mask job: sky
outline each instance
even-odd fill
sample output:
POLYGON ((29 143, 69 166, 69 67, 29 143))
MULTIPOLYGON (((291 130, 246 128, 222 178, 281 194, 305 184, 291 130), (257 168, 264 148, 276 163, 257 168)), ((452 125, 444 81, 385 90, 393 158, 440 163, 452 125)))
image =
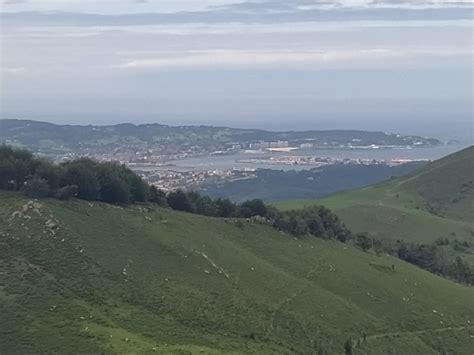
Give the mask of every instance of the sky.
POLYGON ((205 124, 272 129, 320 129, 343 128, 368 129, 456 138, 472 139, 473 97, 473 1, 425 0, 346 0, 336 1, 314 0, 115 0, 104 1, 74 0, 0 0, 1 31, 0 118, 23 118, 75 124, 110 124, 119 122, 181 124, 205 124))

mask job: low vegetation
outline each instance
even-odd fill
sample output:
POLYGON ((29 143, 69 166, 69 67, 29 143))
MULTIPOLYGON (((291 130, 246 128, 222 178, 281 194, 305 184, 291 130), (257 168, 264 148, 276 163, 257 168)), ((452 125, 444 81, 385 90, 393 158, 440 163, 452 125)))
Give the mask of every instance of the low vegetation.
POLYGON ((385 239, 372 238, 364 233, 358 233, 355 238, 355 245, 366 251, 371 250, 377 254, 386 253, 397 257, 405 261, 436 274, 470 285, 474 285, 474 268, 459 255, 450 255, 448 247, 452 244, 453 248, 462 251, 473 248, 472 244, 466 241, 462 242, 457 240, 451 241, 448 239, 439 239, 433 244, 422 244, 405 242, 400 240, 396 241, 385 239))
POLYGON ((320 200, 283 201, 274 205, 283 211, 306 208, 316 205, 323 205, 335 212, 353 232, 366 235, 370 248, 382 250, 423 268, 462 282, 473 284, 474 256, 474 231, 472 225, 474 191, 472 167, 474 166, 474 146, 461 151, 429 164, 405 176, 387 181, 370 187, 339 193, 320 200))
POLYGON ((365 252, 346 243, 320 238, 299 238, 278 230, 257 219, 216 218, 181 212, 151 204, 120 205, 76 199, 66 201, 50 198, 35 199, 15 192, 0 191, 0 353, 73 353, 79 350, 84 353, 233 354, 341 354, 350 350, 354 354, 382 354, 395 352, 406 354, 470 354, 474 345, 471 335, 474 320, 473 289, 437 276, 384 253, 365 252))

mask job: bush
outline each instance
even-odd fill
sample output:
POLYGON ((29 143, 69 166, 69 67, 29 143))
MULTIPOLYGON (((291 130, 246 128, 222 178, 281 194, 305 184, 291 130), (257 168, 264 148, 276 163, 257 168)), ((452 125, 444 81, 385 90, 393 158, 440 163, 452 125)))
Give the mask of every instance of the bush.
POLYGON ((161 190, 160 190, 153 185, 151 185, 150 188, 149 194, 148 194, 150 202, 155 203, 163 207, 168 206, 166 198, 166 194, 161 190))
POLYGON ((355 245, 365 251, 369 250, 372 246, 372 240, 367 234, 363 233, 360 233, 356 235, 355 240, 355 245))
POLYGON ((170 207, 175 210, 189 212, 194 212, 194 208, 185 192, 179 189, 173 192, 170 192, 167 197, 167 202, 170 207))
POLYGON ((352 351, 353 343, 352 345, 352 341, 353 340, 349 339, 344 343, 344 351, 346 355, 349 355, 353 353, 352 351))
POLYGON ((78 190, 77 197, 86 200, 98 200, 100 195, 100 186, 97 174, 98 167, 96 162, 87 158, 81 158, 64 164, 65 172, 61 180, 61 186, 74 185, 78 186, 78 190))
POLYGON ((218 198, 215 202, 216 208, 216 212, 218 217, 231 217, 235 215, 236 213, 237 208, 236 204, 235 204, 228 199, 224 199, 218 198))
POLYGON ((22 188, 26 180, 34 174, 34 159, 31 153, 25 150, 14 149, 3 144, 0 148, 0 188, 4 189, 15 190, 22 188))
POLYGON ((130 190, 124 181, 117 176, 110 174, 106 174, 101 178, 100 185, 100 199, 105 202, 112 203, 119 203, 126 204, 130 203, 130 197, 131 195, 130 190))
POLYGON ((267 208, 263 201, 260 199, 255 199, 247 201, 246 201, 241 204, 239 210, 239 216, 245 218, 249 218, 253 216, 257 216, 266 217, 267 215, 267 208))
POLYGON ((46 180, 40 177, 36 176, 35 176, 25 182, 23 187, 22 190, 25 195, 31 197, 36 198, 40 198, 49 196, 50 192, 50 189, 48 184, 46 180))
POLYGON ((60 188, 55 191, 54 196, 56 198, 62 200, 67 200, 77 196, 78 188, 76 185, 68 185, 60 188))

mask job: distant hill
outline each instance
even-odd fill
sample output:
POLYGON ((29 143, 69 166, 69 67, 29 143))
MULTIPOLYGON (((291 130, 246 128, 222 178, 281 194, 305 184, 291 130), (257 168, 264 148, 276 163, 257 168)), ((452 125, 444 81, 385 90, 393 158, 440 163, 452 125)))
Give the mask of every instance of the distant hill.
POLYGON ((289 199, 310 198, 320 198, 339 191, 366 186, 397 176, 404 175, 427 163, 426 162, 412 162, 393 167, 382 164, 363 165, 349 164, 338 164, 307 170, 297 171, 293 170, 287 171, 268 169, 260 169, 255 172, 255 178, 249 179, 241 179, 216 183, 212 182, 199 186, 198 190, 212 197, 224 197, 239 202, 254 198, 259 198, 269 202, 289 199))
POLYGON ((279 132, 251 129, 240 129, 224 127, 202 126, 172 126, 157 124, 146 124, 136 125, 128 123, 104 126, 57 125, 51 123, 26 120, 0 119, 0 143, 23 147, 37 153, 49 154, 80 153, 98 153, 111 152, 118 153, 128 151, 144 151, 150 149, 160 154, 174 154, 178 152, 200 153, 226 149, 236 144, 246 144, 259 141, 273 141, 284 140, 296 145, 309 142, 318 145, 333 147, 349 145, 367 146, 372 145, 416 146, 430 146, 442 144, 437 139, 376 132, 349 130, 320 130, 279 132))
POLYGON ((18 194, 0 191, 0 353, 86 353, 235 354, 342 354, 345 344, 352 344, 355 353, 378 354, 397 352, 403 354, 471 353, 474 346, 471 322, 474 322, 473 289, 434 275, 385 254, 377 256, 335 241, 312 238, 296 238, 259 223, 206 217, 142 205, 123 207, 88 201, 31 200, 18 194))
POLYGON ((399 191, 414 191, 421 197, 424 202, 423 208, 437 215, 468 222, 472 222, 474 214, 473 206, 474 200, 474 145, 457 153, 434 162, 406 177, 397 182, 399 191))
POLYGON ((285 201, 278 203, 279 207, 285 209, 296 208, 316 203, 325 205, 334 210, 350 228, 356 231, 365 231, 377 236, 395 239, 403 239, 424 242, 432 242, 439 238, 459 239, 473 242, 474 233, 473 228, 474 204, 474 147, 472 146, 463 150, 431 163, 405 176, 376 185, 356 190, 339 193, 317 201, 304 200, 294 201, 285 201))

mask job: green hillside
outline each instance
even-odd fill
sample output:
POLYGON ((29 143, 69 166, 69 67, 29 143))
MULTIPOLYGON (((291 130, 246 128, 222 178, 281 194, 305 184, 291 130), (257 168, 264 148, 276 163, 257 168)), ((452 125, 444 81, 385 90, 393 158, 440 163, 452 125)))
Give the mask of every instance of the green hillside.
POLYGON ((431 163, 409 175, 372 186, 356 190, 339 193, 317 201, 306 200, 294 201, 284 201, 277 204, 278 208, 287 209, 300 208, 307 205, 322 204, 330 208, 339 215, 348 227, 357 232, 368 232, 379 237, 395 239, 402 239, 420 242, 433 242, 439 238, 445 238, 472 241, 474 234, 472 222, 474 214, 473 204, 474 200, 474 146, 461 151, 431 163))
POLYGON ((436 354, 441 352, 461 354, 470 354, 474 346, 471 323, 474 319, 473 289, 439 277, 389 256, 376 256, 338 242, 313 238, 297 239, 262 224, 206 217, 147 206, 122 207, 87 201, 31 200, 18 194, 0 192, 0 353, 60 353, 83 352, 186 354, 202 353, 311 354, 343 354, 346 340, 352 339, 354 353, 436 354))

